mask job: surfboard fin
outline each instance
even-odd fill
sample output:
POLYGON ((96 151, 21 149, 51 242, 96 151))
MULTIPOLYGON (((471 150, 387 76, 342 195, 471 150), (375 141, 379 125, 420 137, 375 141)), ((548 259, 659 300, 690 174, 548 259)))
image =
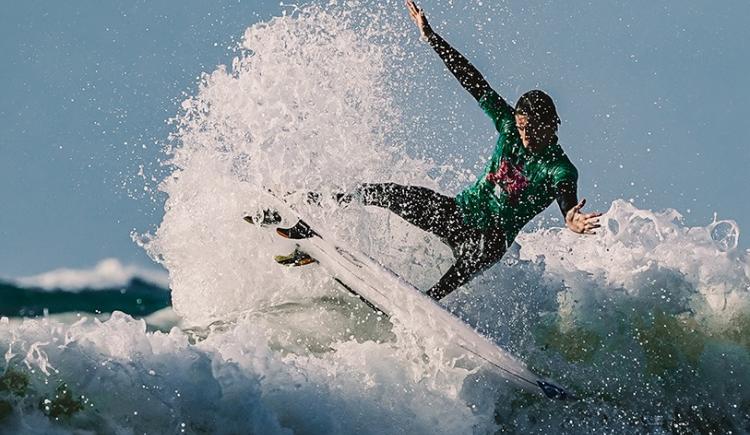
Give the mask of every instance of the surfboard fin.
POLYGON ((311 238, 315 236, 319 236, 308 224, 301 220, 299 220, 293 227, 287 228, 277 228, 276 233, 281 236, 288 239, 297 240, 311 238))
POLYGON ((274 257, 274 260, 278 263, 282 265, 289 266, 293 266, 297 267, 307 265, 318 262, 316 260, 306 253, 296 248, 291 254, 285 255, 279 255, 274 257))

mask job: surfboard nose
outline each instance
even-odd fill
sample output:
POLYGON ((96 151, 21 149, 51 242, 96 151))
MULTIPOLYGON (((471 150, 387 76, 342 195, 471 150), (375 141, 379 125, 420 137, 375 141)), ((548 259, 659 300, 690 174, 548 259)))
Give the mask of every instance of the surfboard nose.
POLYGON ((537 384, 541 389, 545 395, 547 397, 551 399, 566 400, 577 400, 577 398, 562 388, 555 385, 551 383, 543 381, 537 381, 537 384))

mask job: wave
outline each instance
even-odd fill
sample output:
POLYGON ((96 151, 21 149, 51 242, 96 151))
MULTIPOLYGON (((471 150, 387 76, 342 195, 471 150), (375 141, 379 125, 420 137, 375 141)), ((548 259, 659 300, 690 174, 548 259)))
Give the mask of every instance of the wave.
POLYGON ((168 277, 165 272, 131 265, 124 265, 116 258, 107 258, 100 261, 91 269, 60 268, 37 275, 5 280, 14 283, 21 287, 31 287, 49 290, 62 290, 75 292, 84 289, 103 289, 126 286, 129 282, 136 280, 153 284, 162 288, 168 288, 168 277))
POLYGON ((171 305, 169 290, 163 288, 137 278, 133 278, 124 285, 111 288, 80 288, 73 292, 66 289, 49 289, 21 287, 15 284, 0 282, 0 316, 15 317, 31 317, 64 313, 79 312, 100 314, 120 311, 135 316, 146 316, 171 305))
MULTIPOLYGON (((382 318, 347 293, 319 267, 280 269, 270 257, 294 247, 242 222, 242 216, 263 207, 262 192, 267 186, 292 190, 345 190, 362 181, 398 181, 439 189, 459 172, 405 154, 403 142, 409 133, 402 105, 395 96, 405 77, 391 72, 392 59, 418 69, 419 60, 404 55, 400 45, 403 17, 390 12, 389 4, 354 9, 333 3, 326 8, 313 5, 246 29, 241 57, 203 77, 198 93, 184 102, 168 153, 173 171, 160 185, 168 198, 159 230, 137 238, 150 255, 168 270, 174 308, 182 317, 182 328, 149 333, 145 322, 117 312, 105 321, 83 319, 71 326, 49 319, 0 320, 0 350, 5 356, 0 384, 0 426, 19 432, 152 432, 308 434, 389 433, 538 433, 749 432, 750 340, 750 258, 736 246, 740 231, 733 221, 720 221, 688 228, 676 212, 643 210, 621 200, 613 201, 598 237, 582 237, 558 228, 522 233, 503 261, 446 299, 444 305, 524 360, 534 371, 559 381, 582 399, 566 406, 515 390, 489 369, 475 369, 446 351, 443 338, 419 334, 420 326, 382 318)), ((452 261, 449 250, 437 240, 384 211, 353 207, 321 207, 315 216, 338 239, 370 255, 420 287, 428 287, 452 261)))

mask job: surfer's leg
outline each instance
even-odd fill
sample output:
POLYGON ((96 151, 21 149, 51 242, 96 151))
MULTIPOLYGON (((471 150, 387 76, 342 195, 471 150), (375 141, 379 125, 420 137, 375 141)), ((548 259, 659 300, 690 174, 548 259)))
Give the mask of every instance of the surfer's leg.
POLYGON ((474 275, 469 265, 464 262, 459 260, 453 265, 449 269, 441 278, 438 282, 429 289, 426 294, 436 300, 439 300, 455 290, 470 280, 474 275))
POLYGON ((436 192, 428 188, 417 186, 408 186, 391 183, 370 183, 360 185, 357 189, 355 194, 362 204, 368 206, 375 206, 385 208, 395 213, 408 222, 445 240, 451 240, 455 228, 463 226, 462 215, 453 198, 436 192))
POLYGON ((427 291, 428 295, 437 300, 441 299, 458 288, 467 283, 479 274, 499 261, 506 252, 505 238, 502 233, 493 231, 485 232, 470 232, 464 241, 454 248, 455 263, 432 288, 427 291))
MULTIPOLYGON (((352 192, 334 192, 331 198, 344 207, 353 202, 358 202, 366 206, 375 206, 388 209, 410 223, 428 232, 435 234, 451 247, 455 246, 457 239, 456 235, 464 231, 463 216, 453 197, 446 196, 424 187, 402 185, 394 183, 366 183, 358 185, 352 192)), ((317 192, 307 192, 307 200, 308 204, 321 205, 324 196, 317 192)))

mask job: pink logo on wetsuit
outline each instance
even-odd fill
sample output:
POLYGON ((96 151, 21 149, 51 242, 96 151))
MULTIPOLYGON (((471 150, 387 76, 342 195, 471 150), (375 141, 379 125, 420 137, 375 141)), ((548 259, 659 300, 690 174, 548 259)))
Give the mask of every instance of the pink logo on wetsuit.
POLYGON ((501 188, 508 196, 510 202, 517 202, 521 194, 529 184, 527 179, 522 173, 523 166, 519 166, 517 167, 511 164, 507 160, 503 160, 497 172, 490 173, 486 176, 486 180, 501 188))

